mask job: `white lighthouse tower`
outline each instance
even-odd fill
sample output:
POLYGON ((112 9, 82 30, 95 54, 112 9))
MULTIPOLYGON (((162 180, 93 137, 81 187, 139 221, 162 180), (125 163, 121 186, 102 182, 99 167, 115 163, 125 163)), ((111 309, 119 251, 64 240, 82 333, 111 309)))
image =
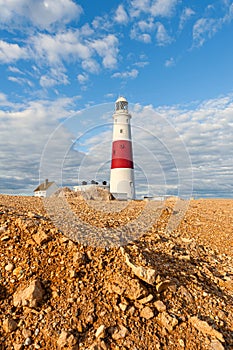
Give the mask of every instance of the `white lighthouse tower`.
POLYGON ((115 112, 113 115, 114 122, 113 127, 112 157, 111 165, 110 184, 110 191, 115 198, 122 199, 135 199, 134 169, 133 158, 130 121, 131 117, 128 111, 128 104, 127 100, 123 97, 119 97, 115 104, 115 112))

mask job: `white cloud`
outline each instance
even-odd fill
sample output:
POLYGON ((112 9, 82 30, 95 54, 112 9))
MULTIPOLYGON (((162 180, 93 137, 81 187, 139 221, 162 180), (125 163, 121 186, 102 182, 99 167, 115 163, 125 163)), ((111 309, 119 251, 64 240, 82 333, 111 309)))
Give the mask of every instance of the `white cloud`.
POLYGON ((157 28, 156 39, 159 46, 164 46, 170 44, 172 41, 172 39, 167 32, 167 31, 162 23, 158 22, 157 23, 157 28))
POLYGON ((102 59, 103 66, 106 68, 113 68, 116 66, 117 62, 117 56, 119 51, 118 46, 118 40, 116 36, 112 34, 110 34, 100 39, 93 40, 90 44, 90 45, 98 54, 102 59))
POLYGON ((8 79, 8 80, 16 83, 22 85, 26 85, 24 84, 31 86, 29 87, 33 87, 34 85, 29 79, 18 77, 9 76, 8 79))
POLYGON ((91 51, 87 44, 83 43, 79 31, 67 31, 54 35, 40 34, 35 37, 31 38, 30 43, 35 51, 35 56, 51 64, 61 64, 62 61, 76 60, 81 59, 87 59, 91 57, 91 51))
POLYGON ((75 61, 81 61, 82 67, 90 72, 95 73, 99 71, 99 65, 93 57, 98 56, 102 58, 102 64, 104 68, 111 68, 115 67, 117 63, 118 47, 118 40, 116 36, 111 34, 95 39, 91 35, 89 39, 90 32, 85 31, 85 35, 83 34, 82 30, 77 30, 73 31, 69 30, 68 31, 56 34, 57 35, 40 34, 30 39, 30 43, 35 53, 35 59, 41 62, 41 59, 44 64, 57 65, 61 65, 65 62, 75 61))
MULTIPOLYGON (((132 112, 132 121, 136 126, 141 124, 145 131, 150 131, 155 137, 154 144, 158 138, 164 144, 165 148, 169 151, 166 156, 169 162, 166 166, 166 159, 163 159, 160 147, 152 153, 162 167, 167 180, 171 179, 173 184, 176 178, 173 173, 172 166, 172 158, 175 158, 177 169, 182 169, 182 147, 190 155, 194 174, 194 178, 193 183, 195 192, 204 190, 204 194, 220 194, 224 192, 228 197, 227 187, 233 181, 232 172, 233 140, 232 137, 233 125, 232 121, 233 105, 233 96, 228 96, 223 98, 207 101, 199 105, 194 109, 187 110, 180 107, 162 107, 156 110, 149 106, 140 108, 137 105, 137 112, 132 112), (182 146, 177 148, 177 141, 185 143, 182 146), (169 122, 171 125, 164 123, 162 117, 169 122), (172 157, 169 161, 169 153, 172 157)), ((137 142, 143 143, 148 149, 148 157, 144 155, 142 164, 145 170, 149 168, 149 163, 152 163, 151 159, 147 165, 147 157, 149 160, 149 151, 151 151, 152 140, 141 133, 137 137, 137 142)), ((188 162, 183 160, 184 166, 188 166, 188 162)), ((138 153, 141 162, 142 155, 138 153)), ((162 181, 162 172, 159 180, 162 181)), ((158 174, 159 170, 158 168, 155 173, 158 174)), ((190 171, 184 168, 184 176, 186 170, 190 171)))
POLYGON ((80 84, 85 84, 89 79, 88 75, 85 73, 81 74, 79 74, 78 73, 77 78, 80 84))
POLYGON ((96 60, 92 59, 87 59, 82 62, 82 68, 87 71, 91 73, 98 73, 100 69, 100 66, 96 60))
POLYGON ((48 88, 57 85, 68 85, 69 83, 68 76, 64 73, 62 69, 55 68, 51 68, 51 69, 46 75, 42 75, 40 79, 40 85, 44 88, 48 88))
POLYGON ((73 19, 78 19, 82 12, 82 8, 74 2, 70 0, 55 0, 57 1, 49 0, 44 1, 42 0, 33 1, 35 0, 19 0, 21 1, 14 0, 8 1, 0 0, 0 6, 1 10, 0 15, 0 21, 2 25, 8 25, 14 28, 21 25, 25 25, 25 23, 30 22, 31 25, 37 28, 50 30, 55 24, 59 22, 59 26, 69 22, 73 19))
POLYGON ((24 75, 25 73, 18 68, 13 66, 9 66, 8 69, 10 72, 19 74, 24 75))
POLYGON ((135 79, 138 75, 138 70, 134 69, 130 70, 132 71, 118 72, 113 74, 112 77, 113 78, 129 79, 127 78, 135 79))
POLYGON ((202 46, 206 40, 212 38, 214 35, 220 28, 222 24, 221 20, 210 18, 202 18, 198 20, 197 20, 193 27, 193 42, 194 46, 202 46))
POLYGON ((165 61, 165 67, 171 67, 175 65, 175 61, 173 57, 171 57, 171 58, 165 61))
POLYGON ((115 18, 114 16, 115 21, 121 24, 126 24, 128 21, 128 16, 125 10, 123 5, 121 5, 123 4, 119 5, 116 11, 115 18))
POLYGON ((147 33, 138 33, 136 29, 134 28, 133 28, 130 33, 131 40, 132 39, 136 39, 134 40, 140 41, 146 43, 151 43, 151 35, 147 33))
POLYGON ((150 43, 151 41, 151 34, 155 29, 155 24, 152 17, 147 20, 143 20, 136 22, 131 30, 130 35, 131 39, 133 39, 144 42, 145 43, 150 43))
POLYGON ((157 1, 153 1, 152 4, 150 11, 152 15, 156 17, 159 16, 163 17, 167 17, 171 16, 177 3, 178 3, 178 0, 155 0, 157 1))
POLYGON ((11 106, 12 104, 13 103, 9 102, 6 94, 0 92, 0 106, 11 106))
MULTIPOLYGON (((1 168, 1 190, 14 189, 29 189, 37 183, 39 175, 39 169, 42 152, 45 145, 57 126, 59 119, 69 116, 69 109, 72 104, 72 99, 65 98, 61 98, 51 102, 44 100, 32 101, 27 104, 18 106, 13 104, 8 111, 0 110, 0 121, 4 118, 4 123, 1 123, 0 134, 0 146, 1 152, 0 156, 1 168)), ((61 128, 57 135, 57 141, 53 149, 53 154, 51 154, 51 161, 54 161, 61 151, 68 147, 72 136, 68 131, 61 128)))
POLYGON ((178 2, 178 0, 152 0, 154 1, 146 0, 132 0, 131 3, 131 16, 136 17, 137 17, 142 13, 148 13, 152 15, 154 17, 159 17, 157 16, 164 17, 168 17, 172 15, 174 11, 175 7, 178 2))
POLYGON ((96 16, 92 22, 91 24, 95 31, 99 30, 100 31, 110 32, 109 31, 111 28, 112 30, 113 24, 112 18, 111 18, 106 14, 102 15, 104 16, 96 16))
POLYGON ((185 8, 182 12, 180 17, 179 30, 182 30, 185 24, 190 18, 190 17, 194 15, 195 13, 192 9, 187 7, 188 8, 185 8))
POLYGON ((226 3, 226 8, 224 8, 225 14, 221 17, 218 16, 218 13, 214 18, 212 17, 205 17, 198 19, 195 23, 193 27, 193 47, 198 47, 202 46, 205 42, 206 40, 210 39, 221 29, 223 25, 232 21, 233 19, 233 3, 226 3))
POLYGON ((149 64, 149 62, 147 61, 139 61, 134 63, 135 66, 143 68, 149 64))
POLYGON ((26 48, 21 47, 17 44, 14 44, 10 43, 0 40, 0 62, 5 63, 10 63, 16 61, 20 59, 24 59, 28 58, 28 53, 26 48))
POLYGON ((140 15, 142 11, 143 12, 149 12, 150 6, 150 0, 132 0, 130 3, 131 7, 130 9, 130 13, 132 17, 136 17, 140 15))

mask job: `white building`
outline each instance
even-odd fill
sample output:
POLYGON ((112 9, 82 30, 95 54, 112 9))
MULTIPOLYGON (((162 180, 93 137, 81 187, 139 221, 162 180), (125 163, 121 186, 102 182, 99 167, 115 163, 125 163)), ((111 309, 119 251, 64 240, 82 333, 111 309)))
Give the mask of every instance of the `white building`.
POLYGON ((109 186, 107 183, 106 185, 100 184, 81 184, 83 185, 79 185, 73 186, 75 192, 83 192, 98 188, 106 189, 109 190, 109 186))
POLYGON ((132 144, 131 135, 131 127, 130 122, 131 116, 128 111, 128 104, 127 100, 123 97, 119 97, 115 104, 115 112, 113 115, 114 124, 113 125, 112 157, 111 165, 110 182, 110 192, 115 198, 120 199, 135 199, 134 167, 133 160, 132 144))
POLYGON ((46 180, 37 187, 34 191, 34 196, 39 197, 48 197, 52 195, 52 194, 58 190, 58 187, 55 182, 49 182, 47 178, 46 180))

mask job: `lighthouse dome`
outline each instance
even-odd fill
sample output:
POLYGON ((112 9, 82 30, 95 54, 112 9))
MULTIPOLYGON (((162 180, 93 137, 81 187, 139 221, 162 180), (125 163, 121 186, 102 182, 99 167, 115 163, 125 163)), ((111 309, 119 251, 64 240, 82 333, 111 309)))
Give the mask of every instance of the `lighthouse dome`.
POLYGON ((120 96, 117 100, 115 104, 116 108, 116 111, 119 111, 124 110, 122 111, 128 110, 128 103, 126 99, 124 97, 120 96))

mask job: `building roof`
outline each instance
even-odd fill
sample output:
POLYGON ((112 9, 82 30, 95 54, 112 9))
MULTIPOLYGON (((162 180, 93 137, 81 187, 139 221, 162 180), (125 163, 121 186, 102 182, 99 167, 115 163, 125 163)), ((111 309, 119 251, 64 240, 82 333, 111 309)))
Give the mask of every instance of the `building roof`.
POLYGON ((54 181, 52 182, 45 181, 39 185, 34 191, 34 192, 39 191, 46 191, 53 183, 54 185, 54 181))
POLYGON ((123 96, 121 96, 117 99, 116 103, 121 101, 128 102, 123 96))

